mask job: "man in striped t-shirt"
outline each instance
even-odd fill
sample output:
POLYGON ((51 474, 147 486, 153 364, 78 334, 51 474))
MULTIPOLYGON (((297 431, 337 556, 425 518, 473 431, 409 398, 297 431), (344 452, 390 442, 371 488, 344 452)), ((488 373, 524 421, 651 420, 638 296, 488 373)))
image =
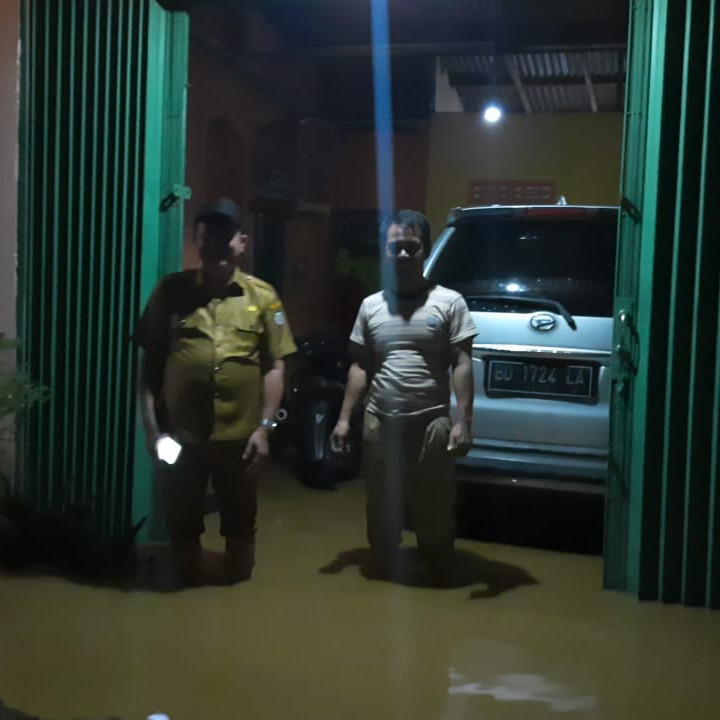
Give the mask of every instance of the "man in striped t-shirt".
POLYGON ((380 572, 395 572, 405 511, 408 504, 422 558, 433 575, 440 579, 448 573, 454 542, 454 506, 453 457, 467 453, 470 447, 473 391, 471 344, 477 330, 462 295, 452 290, 427 283, 423 276, 423 262, 430 249, 430 227, 425 217, 416 211, 397 211, 383 226, 384 260, 389 266, 389 287, 364 299, 350 337, 354 361, 349 374, 343 406, 331 439, 334 451, 346 449, 351 415, 354 407, 366 396, 363 430, 363 473, 366 485, 368 540, 380 572), (450 418, 450 374, 460 415, 454 425, 450 418))

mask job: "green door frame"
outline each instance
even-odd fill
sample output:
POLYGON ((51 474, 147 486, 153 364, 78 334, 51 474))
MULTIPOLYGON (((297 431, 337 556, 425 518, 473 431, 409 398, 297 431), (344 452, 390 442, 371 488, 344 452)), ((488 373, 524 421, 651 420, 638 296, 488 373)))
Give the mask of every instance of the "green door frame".
POLYGON ((615 314, 611 456, 606 519, 605 587, 631 592, 641 599, 720 607, 720 496, 718 492, 718 442, 720 438, 720 346, 717 339, 720 313, 720 211, 714 198, 720 179, 720 136, 713 122, 720 112, 720 0, 645 0, 632 2, 619 238, 615 314))
MULTIPOLYGON (((159 278, 182 269, 184 226, 184 202, 190 198, 190 190, 185 185, 186 123, 189 41, 189 19, 186 13, 168 12, 151 0, 148 31, 149 35, 145 160, 145 183, 140 290, 140 304, 143 308, 159 278)), ((157 506, 151 459, 146 451, 141 419, 137 413, 134 467, 133 520, 137 521, 146 515, 150 516, 143 539, 163 539, 164 533, 157 506)))

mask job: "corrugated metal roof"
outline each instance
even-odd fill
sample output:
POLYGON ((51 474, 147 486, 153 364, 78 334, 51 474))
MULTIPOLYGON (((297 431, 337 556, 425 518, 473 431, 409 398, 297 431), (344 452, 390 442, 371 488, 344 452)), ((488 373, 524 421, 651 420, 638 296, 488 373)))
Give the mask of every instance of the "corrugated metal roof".
POLYGON ((561 85, 548 85, 528 88, 528 93, 533 112, 540 113, 565 112, 591 112, 590 99, 586 86, 582 85, 565 86, 561 85))
POLYGON ((456 88, 466 110, 474 111, 493 99, 504 104, 507 112, 524 112, 524 105, 512 76, 511 65, 517 69, 517 74, 533 113, 592 112, 591 95, 587 83, 586 72, 589 77, 598 112, 617 112, 622 110, 626 64, 625 50, 597 50, 583 52, 548 51, 495 56, 485 55, 448 56, 441 59, 441 66, 448 74, 449 81, 456 88))
POLYGON ((613 50, 604 51, 524 53, 509 56, 516 62, 524 78, 565 77, 571 78, 578 76, 582 77, 585 69, 592 75, 616 75, 624 72, 624 52, 613 50))
POLYGON ((605 50, 603 51, 571 52, 547 52, 511 54, 506 56, 470 55, 443 57, 441 61, 443 68, 449 73, 472 73, 480 75, 490 75, 494 72, 503 77, 509 75, 504 64, 506 57, 514 62, 519 69, 522 79, 540 79, 548 77, 558 78, 563 77, 570 78, 577 77, 582 78, 585 70, 591 75, 610 76, 625 74, 625 50, 605 50))

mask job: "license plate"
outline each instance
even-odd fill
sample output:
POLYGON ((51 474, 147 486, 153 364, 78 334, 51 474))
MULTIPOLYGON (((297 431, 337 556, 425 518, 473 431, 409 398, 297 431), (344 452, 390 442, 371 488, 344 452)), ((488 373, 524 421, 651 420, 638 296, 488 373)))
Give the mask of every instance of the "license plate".
POLYGON ((593 403, 597 399, 595 366, 558 361, 504 360, 489 359, 487 363, 486 380, 486 393, 492 397, 524 396, 562 399, 593 403))

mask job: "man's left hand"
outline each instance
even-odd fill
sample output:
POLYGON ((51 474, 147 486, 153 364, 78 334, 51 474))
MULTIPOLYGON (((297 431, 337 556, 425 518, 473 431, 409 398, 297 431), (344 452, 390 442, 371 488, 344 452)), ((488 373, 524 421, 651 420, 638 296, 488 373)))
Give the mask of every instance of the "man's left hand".
POLYGON ((454 424, 451 430, 447 450, 453 455, 459 457, 465 456, 470 449, 472 444, 470 427, 469 423, 463 421, 454 424))
POLYGON ((269 454, 269 443, 267 430, 258 427, 254 432, 249 439, 242 459, 252 464, 265 462, 268 458, 269 454))

